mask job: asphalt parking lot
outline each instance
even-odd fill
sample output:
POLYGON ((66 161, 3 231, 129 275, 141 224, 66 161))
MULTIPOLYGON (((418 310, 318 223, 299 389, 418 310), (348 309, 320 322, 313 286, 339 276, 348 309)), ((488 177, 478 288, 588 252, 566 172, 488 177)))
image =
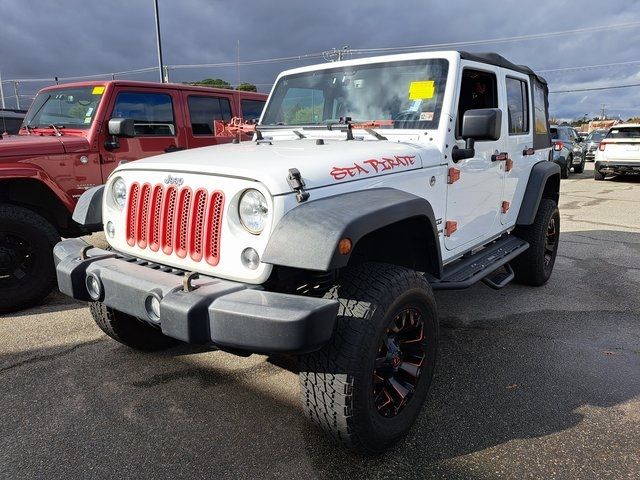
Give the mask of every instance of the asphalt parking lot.
POLYGON ((182 346, 157 355, 134 352, 105 337, 94 324, 85 305, 54 294, 42 306, 0 318, 0 478, 423 478, 639 478, 640 466, 640 177, 594 182, 591 163, 585 172, 562 181, 562 228, 561 245, 553 277, 546 286, 535 289, 513 285, 497 292, 480 284, 466 291, 437 293, 442 329, 439 364, 428 400, 411 434, 392 451, 377 458, 363 458, 333 447, 304 420, 298 400, 298 381, 293 360, 255 356, 244 358, 182 346))

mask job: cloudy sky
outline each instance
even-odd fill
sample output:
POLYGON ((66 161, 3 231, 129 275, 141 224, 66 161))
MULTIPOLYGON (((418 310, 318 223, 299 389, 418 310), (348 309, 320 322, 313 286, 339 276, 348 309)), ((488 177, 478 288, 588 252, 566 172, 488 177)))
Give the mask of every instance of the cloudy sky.
MULTIPOLYGON (((625 119, 640 114, 640 87, 574 92, 583 89, 640 84, 640 0, 584 0, 580 1, 540 0, 529 2, 518 0, 485 1, 469 0, 430 1, 424 0, 366 0, 356 1, 252 0, 236 1, 200 0, 159 0, 164 60, 165 65, 213 64, 236 61, 238 41, 241 62, 295 56, 304 57, 300 59, 240 66, 240 80, 258 84, 261 91, 268 91, 278 71, 303 65, 322 62, 322 58, 305 56, 348 45, 353 49, 369 49, 511 38, 505 41, 460 46, 467 51, 496 51, 515 63, 527 64, 547 78, 552 92, 569 90, 573 92, 550 94, 550 114, 560 118, 573 118, 598 115, 604 102, 608 115, 625 119), (613 28, 532 39, 513 39, 519 37, 609 26, 613 28)), ((120 72, 157 66, 153 0, 0 0, 0 67, 7 107, 15 106, 14 87, 6 80, 21 79, 19 91, 23 108, 38 89, 53 82, 27 80, 120 72)), ((223 78, 235 84, 238 78, 236 66, 201 68, 172 68, 169 73, 172 81, 198 80, 206 77, 223 78)), ((126 76, 138 80, 156 80, 159 74, 152 72, 126 76)))

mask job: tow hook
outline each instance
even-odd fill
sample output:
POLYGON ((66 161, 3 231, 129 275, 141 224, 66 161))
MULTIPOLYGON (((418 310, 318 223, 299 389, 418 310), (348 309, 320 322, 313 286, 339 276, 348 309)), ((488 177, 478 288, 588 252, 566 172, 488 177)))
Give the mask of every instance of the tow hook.
POLYGON ((193 291, 196 287, 193 286, 192 281, 195 280, 199 278, 199 274, 196 272, 186 272, 183 278, 183 289, 182 291, 186 293, 193 291))
POLYGON ((289 185, 296 194, 296 199, 298 203, 306 201, 310 196, 308 192, 304 190, 305 183, 301 176, 300 172, 296 168, 292 168, 288 170, 287 181, 289 185))

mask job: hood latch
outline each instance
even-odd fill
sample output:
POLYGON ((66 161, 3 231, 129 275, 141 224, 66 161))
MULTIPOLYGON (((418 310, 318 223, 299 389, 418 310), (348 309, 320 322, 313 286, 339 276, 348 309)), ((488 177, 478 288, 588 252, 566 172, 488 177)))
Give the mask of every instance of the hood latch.
POLYGON ((299 204, 307 200, 311 196, 308 192, 304 190, 305 184, 298 169, 294 168, 288 169, 287 181, 292 190, 296 193, 296 199, 299 204))

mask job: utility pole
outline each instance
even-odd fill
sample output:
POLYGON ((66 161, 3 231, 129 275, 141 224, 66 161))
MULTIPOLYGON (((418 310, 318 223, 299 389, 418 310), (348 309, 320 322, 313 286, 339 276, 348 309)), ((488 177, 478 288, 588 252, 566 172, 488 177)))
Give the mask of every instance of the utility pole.
POLYGON ((600 116, 601 120, 605 120, 606 118, 606 104, 602 103, 604 104, 601 104, 601 114, 600 116))
POLYGON ((18 82, 16 81, 13 82, 14 88, 14 92, 16 99, 16 105, 18 110, 20 110, 21 109, 20 104, 19 93, 18 86, 18 82))
POLYGON ((163 63, 161 41, 160 28, 159 15, 158 4, 158 0, 154 0, 154 6, 156 26, 156 32, 157 50, 159 66, 159 71, 160 79, 162 83, 168 83, 168 78, 166 78, 163 63))
POLYGON ((4 109, 6 108, 5 104, 5 100, 2 82, 2 76, 0 72, 0 94, 1 108, 4 109))

